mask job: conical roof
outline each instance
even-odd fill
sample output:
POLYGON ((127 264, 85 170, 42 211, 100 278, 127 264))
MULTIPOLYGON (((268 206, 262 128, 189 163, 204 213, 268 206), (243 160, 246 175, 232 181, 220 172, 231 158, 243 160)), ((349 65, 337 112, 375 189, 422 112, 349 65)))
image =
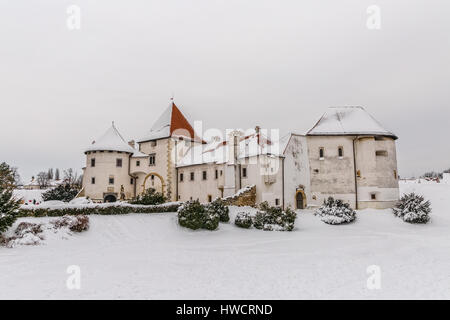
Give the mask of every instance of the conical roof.
POLYGON ((391 132, 387 130, 362 107, 330 107, 312 129, 307 132, 306 136, 323 135, 373 135, 388 136, 397 139, 397 136, 391 132))
POLYGON ((203 142, 195 133, 193 128, 189 122, 172 100, 170 105, 152 126, 149 133, 137 141, 140 143, 148 141, 162 139, 167 138, 173 136, 179 136, 191 139, 199 142, 203 142))
POLYGON ((98 139, 91 144, 84 152, 95 151, 117 151, 135 154, 136 150, 127 143, 123 138, 113 123, 112 122, 112 126, 98 139))

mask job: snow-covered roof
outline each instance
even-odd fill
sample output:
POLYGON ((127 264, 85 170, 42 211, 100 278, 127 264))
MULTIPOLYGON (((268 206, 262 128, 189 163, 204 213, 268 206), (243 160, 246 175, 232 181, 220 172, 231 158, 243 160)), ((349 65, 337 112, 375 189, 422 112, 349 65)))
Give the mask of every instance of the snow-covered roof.
MULTIPOLYGON (((222 164, 230 161, 229 157, 230 153, 228 150, 231 145, 226 141, 214 141, 204 145, 196 145, 188 149, 184 156, 176 166, 180 167, 211 163, 222 164)), ((272 141, 262 134, 255 131, 251 131, 246 135, 240 136, 237 159, 242 159, 258 155, 265 155, 282 156, 282 150, 279 143, 272 141)))
POLYGON ((398 139, 396 135, 382 127, 380 123, 376 120, 362 107, 357 107, 330 107, 312 129, 310 129, 306 134, 310 136, 315 135, 374 135, 389 136, 395 139, 398 139))
POLYGON ((137 151, 127 143, 121 135, 113 123, 111 127, 97 140, 92 143, 84 152, 95 151, 117 151, 129 153, 133 154, 137 151))
POLYGON ((146 154, 139 151, 140 150, 135 150, 135 151, 132 156, 134 158, 140 158, 147 157, 150 156, 146 154))
POLYGON ((155 140, 167 138, 173 136, 177 136, 187 138, 201 142, 203 141, 196 135, 192 126, 178 108, 172 100, 170 105, 151 127, 150 132, 140 139, 139 138, 138 143, 155 140))

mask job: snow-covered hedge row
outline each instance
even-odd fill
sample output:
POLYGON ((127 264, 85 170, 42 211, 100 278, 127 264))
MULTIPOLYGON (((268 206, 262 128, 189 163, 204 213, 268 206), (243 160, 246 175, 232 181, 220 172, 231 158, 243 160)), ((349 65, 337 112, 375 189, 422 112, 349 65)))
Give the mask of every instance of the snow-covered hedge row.
POLYGON ((320 208, 315 211, 315 215, 319 216, 323 222, 333 225, 350 223, 356 219, 356 211, 350 208, 349 204, 345 203, 341 200, 329 197, 320 208))
POLYGON ((153 213, 176 212, 181 205, 181 202, 172 202, 159 205, 134 205, 125 203, 113 204, 105 204, 71 205, 51 207, 29 206, 22 206, 19 210, 18 217, 34 217, 74 215, 118 215, 134 213, 148 214, 153 213))
POLYGON ((267 202, 260 203, 259 209, 254 216, 247 212, 239 212, 235 219, 235 223, 238 227, 245 228, 249 228, 253 225, 257 229, 268 231, 293 231, 296 217, 296 213, 289 208, 283 211, 281 207, 273 207, 269 206, 267 202))

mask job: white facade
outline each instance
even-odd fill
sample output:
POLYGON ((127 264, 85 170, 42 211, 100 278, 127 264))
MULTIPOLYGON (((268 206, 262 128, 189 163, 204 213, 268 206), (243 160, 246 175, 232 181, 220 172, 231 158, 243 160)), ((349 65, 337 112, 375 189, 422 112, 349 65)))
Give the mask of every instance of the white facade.
POLYGON ((198 136, 173 102, 154 125, 148 134, 138 141, 138 150, 134 149, 134 143, 126 143, 114 126, 100 139, 87 149, 82 194, 98 201, 117 199, 132 199, 151 187, 165 195, 169 201, 185 201, 196 199, 205 203, 219 197, 227 197, 248 186, 256 185, 256 203, 266 201, 272 205, 297 209, 320 206, 326 198, 331 196, 349 203, 353 208, 391 208, 399 198, 395 135, 385 129, 361 107, 330 108, 306 135, 291 134, 278 141, 272 141, 258 128, 245 134, 238 131, 231 132, 225 141, 215 140, 207 144, 198 136))

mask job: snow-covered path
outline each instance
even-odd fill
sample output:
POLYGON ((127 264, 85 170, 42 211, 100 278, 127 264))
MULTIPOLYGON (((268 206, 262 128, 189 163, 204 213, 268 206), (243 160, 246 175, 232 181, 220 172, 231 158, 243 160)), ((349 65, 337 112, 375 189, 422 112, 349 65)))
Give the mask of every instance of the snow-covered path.
POLYGON ((222 299, 340 299, 443 298, 450 299, 450 185, 402 183, 402 192, 416 190, 432 200, 433 211, 431 224, 425 225, 412 225, 404 223, 389 211, 364 210, 359 212, 357 221, 351 225, 337 226, 325 225, 309 211, 299 213, 295 232, 268 232, 240 229, 231 224, 221 224, 218 232, 191 231, 178 227, 175 214, 166 214, 110 216, 91 216, 91 227, 89 231, 72 237, 68 240, 49 239, 45 245, 35 247, 0 248, 0 299, 44 298, 83 299, 97 298, 104 299, 222 299), (81 267, 81 290, 68 290, 66 286, 66 268, 72 264, 81 267), (366 285, 368 275, 366 271, 369 265, 378 265, 381 269, 381 290, 369 290, 366 285))

